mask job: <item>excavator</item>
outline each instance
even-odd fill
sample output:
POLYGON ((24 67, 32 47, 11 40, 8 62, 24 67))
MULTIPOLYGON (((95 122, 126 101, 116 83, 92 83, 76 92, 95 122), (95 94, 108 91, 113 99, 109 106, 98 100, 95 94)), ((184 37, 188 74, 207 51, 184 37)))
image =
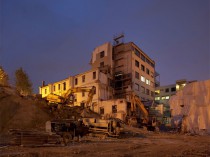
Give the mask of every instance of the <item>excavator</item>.
POLYGON ((141 113, 141 126, 146 127, 148 131, 149 130, 150 130, 154 131, 156 126, 156 118, 155 116, 150 114, 148 110, 143 106, 145 105, 141 102, 140 98, 133 93, 131 95, 130 93, 131 107, 131 112, 134 114, 128 118, 128 124, 133 125, 137 124, 137 116, 136 114, 137 108, 141 111, 142 115, 141 113))
POLYGON ((84 92, 88 92, 88 97, 85 104, 85 107, 89 107, 91 103, 96 90, 96 87, 94 86, 90 87, 79 87, 71 88, 65 93, 61 96, 53 93, 49 94, 46 98, 46 100, 50 103, 58 104, 63 105, 74 105, 74 93, 84 92))

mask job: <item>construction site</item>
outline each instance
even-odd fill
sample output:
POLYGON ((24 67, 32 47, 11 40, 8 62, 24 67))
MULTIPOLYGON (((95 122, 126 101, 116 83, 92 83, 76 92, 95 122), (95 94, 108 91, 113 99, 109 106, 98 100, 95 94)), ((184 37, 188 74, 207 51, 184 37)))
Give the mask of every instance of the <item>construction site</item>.
POLYGON ((0 86, 0 157, 14 157, 25 156, 30 157, 35 156, 39 157, 52 156, 110 156, 134 157, 141 156, 171 156, 176 157, 181 156, 191 157, 197 156, 206 157, 210 155, 210 80, 185 82, 177 86, 176 93, 168 98, 167 103, 158 103, 155 99, 157 88, 160 84, 158 79, 159 75, 155 68, 155 62, 136 45, 132 42, 124 43, 124 35, 122 34, 114 38, 113 44, 108 42, 95 48, 90 61, 91 69, 85 72, 67 78, 59 81, 46 84, 44 80, 39 88, 39 94, 31 95, 22 95, 19 91, 12 87, 3 85, 0 86))

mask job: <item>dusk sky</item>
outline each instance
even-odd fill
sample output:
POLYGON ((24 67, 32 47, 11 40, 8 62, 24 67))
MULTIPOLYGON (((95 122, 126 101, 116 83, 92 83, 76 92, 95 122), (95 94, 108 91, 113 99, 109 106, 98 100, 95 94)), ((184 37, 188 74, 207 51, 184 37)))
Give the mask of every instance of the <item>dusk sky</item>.
POLYGON ((94 48, 106 42, 113 42, 113 36, 122 32, 125 34, 125 42, 133 42, 138 46, 149 56, 156 62, 156 70, 160 75, 160 79, 161 85, 173 84, 176 80, 185 78, 188 80, 205 80, 210 79, 210 0, 0 0, 0 64, 9 75, 11 84, 14 84, 14 76, 15 70, 21 67, 27 72, 33 84, 34 92, 38 93, 38 88, 44 79, 48 83, 58 81, 85 71, 90 69, 89 63, 91 58, 91 54, 94 48))

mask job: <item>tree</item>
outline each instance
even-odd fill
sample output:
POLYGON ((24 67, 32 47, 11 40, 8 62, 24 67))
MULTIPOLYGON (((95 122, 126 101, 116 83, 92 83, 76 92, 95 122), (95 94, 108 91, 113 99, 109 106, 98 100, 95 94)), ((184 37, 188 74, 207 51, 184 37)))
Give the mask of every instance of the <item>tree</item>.
POLYGON ((8 80, 9 82, 9 78, 7 74, 4 70, 2 66, 0 66, 0 85, 4 86, 8 86, 9 85, 8 80))
POLYGON ((16 88, 20 93, 20 94, 24 95, 28 95, 32 94, 33 90, 32 88, 32 84, 27 74, 22 68, 22 67, 18 69, 15 72, 15 82, 16 88))

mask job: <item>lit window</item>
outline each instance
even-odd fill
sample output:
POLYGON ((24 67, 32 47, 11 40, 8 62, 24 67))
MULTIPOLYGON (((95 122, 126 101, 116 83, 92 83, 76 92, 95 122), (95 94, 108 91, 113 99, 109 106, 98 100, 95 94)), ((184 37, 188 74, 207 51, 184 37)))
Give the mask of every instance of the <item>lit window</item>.
POLYGON ((165 99, 169 99, 171 97, 167 96, 166 95, 165 99))
POLYGON ((143 76, 141 76, 141 81, 144 82, 145 82, 145 77, 143 76))
POLYGON ((155 94, 157 95, 160 94, 160 90, 155 90, 155 94))
POLYGON ((155 97, 155 100, 160 100, 160 97, 155 97))
POLYGON ((165 100, 167 98, 164 96, 160 99, 165 100))
POLYGON ((150 85, 150 80, 146 79, 146 84, 150 85))

